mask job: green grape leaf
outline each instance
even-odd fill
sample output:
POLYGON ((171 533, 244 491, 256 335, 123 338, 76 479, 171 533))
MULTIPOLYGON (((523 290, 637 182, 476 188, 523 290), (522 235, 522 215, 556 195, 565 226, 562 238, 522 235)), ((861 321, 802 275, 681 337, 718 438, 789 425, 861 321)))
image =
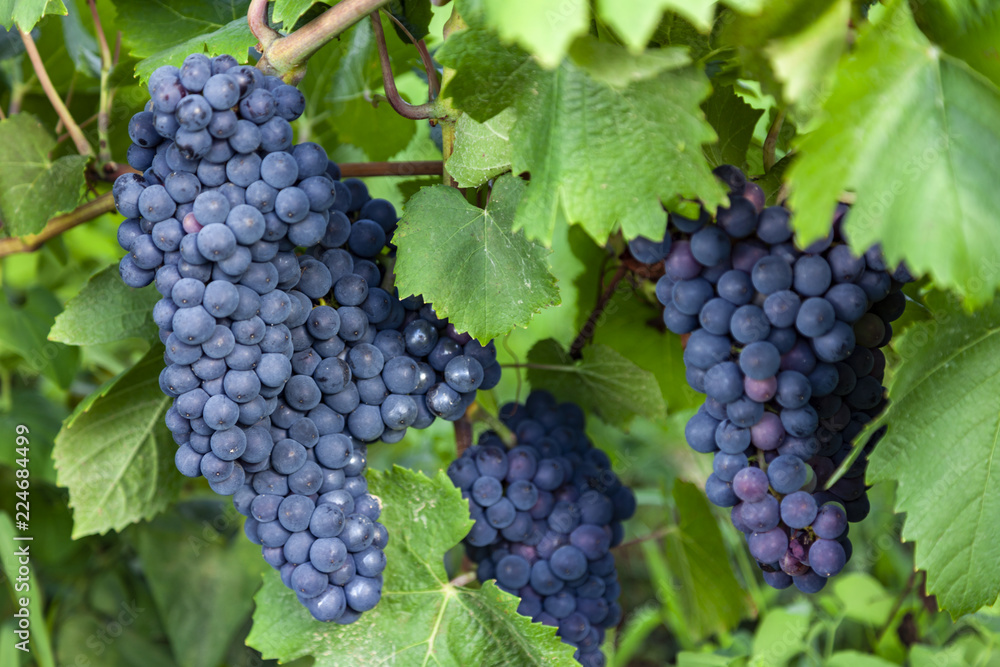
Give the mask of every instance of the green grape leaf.
MULTIPOLYGON (((670 11, 676 13, 704 33, 710 33, 715 16, 717 3, 713 0, 633 0, 629 2, 620 2, 616 0, 598 0, 596 4, 596 12, 602 21, 612 28, 630 50, 640 52, 645 48, 660 24, 665 11, 670 11)), ((726 4, 744 13, 755 13, 761 10, 764 0, 729 0, 726 4)))
POLYGON ((23 373, 39 373, 50 379, 62 388, 69 388, 79 366, 79 349, 56 342, 48 341, 46 337, 62 307, 53 293, 39 286, 34 286, 25 291, 24 298, 15 305, 9 302, 7 298, 0 296, 0 350, 13 352, 23 359, 19 369, 23 373))
POLYGON ((735 665, 742 665, 745 661, 741 658, 694 651, 680 651, 677 655, 677 667, 729 667, 735 665))
MULTIPOLYGON (((240 19, 249 33, 246 15, 250 0, 113 0, 118 14, 118 20, 132 55, 138 57, 148 57, 184 43, 197 36, 215 32, 240 19)), ((245 47, 242 53, 234 51, 230 55, 246 59, 245 47)))
MULTIPOLYGON (((272 7, 271 19, 272 23, 281 23, 285 31, 289 31, 295 26, 298 21, 313 5, 317 3, 317 0, 275 0, 272 7)), ((326 0, 321 0, 320 4, 331 4, 326 0)))
POLYGON ((480 122, 485 122, 506 108, 513 105, 525 91, 530 90, 541 71, 528 53, 516 48, 504 45, 494 34, 481 30, 465 30, 452 35, 436 50, 435 57, 443 65, 457 70, 456 74, 443 90, 446 95, 454 98, 461 110, 480 122))
POLYGON ((894 667, 897 663, 885 659, 874 655, 869 655, 858 651, 850 650, 845 651, 839 651, 830 655, 828 660, 824 664, 828 667, 894 667))
POLYGON ((550 239, 556 211, 561 206, 569 220, 580 224, 597 240, 604 240, 619 224, 626 238, 662 236, 666 221, 661 203, 678 195, 695 198, 700 195, 710 209, 722 201, 721 189, 701 154, 701 145, 714 141, 715 135, 696 104, 709 92, 702 72, 694 67, 668 71, 618 90, 590 78, 586 72, 567 62, 536 81, 536 89, 518 98, 518 122, 512 134, 514 172, 531 172, 531 185, 518 210, 517 227, 524 227, 530 238, 550 239), (581 127, 581 112, 587 117, 581 127))
POLYGON ((675 531, 669 532, 665 539, 665 555, 670 570, 679 581, 681 590, 699 590, 698 596, 677 596, 687 629, 696 638, 703 638, 736 626, 741 619, 750 613, 752 606, 751 599, 734 575, 720 531, 704 492, 694 484, 679 480, 675 484, 672 492, 679 518, 675 531))
POLYGON ((430 0, 390 0, 385 9, 403 25, 410 34, 409 35, 393 22, 393 26, 402 42, 409 44, 411 34, 414 39, 422 40, 429 34, 428 29, 433 13, 430 0))
POLYGON ((1000 5, 995 2, 955 2, 951 0, 924 0, 910 5, 915 19, 921 30, 932 41, 991 79, 995 84, 1000 85, 1000 60, 997 56, 997 45, 1000 41, 1000 5))
POLYGON ((469 519, 467 503, 442 470, 432 477, 396 466, 390 471, 368 471, 369 490, 381 500, 383 510, 380 520, 390 533, 382 599, 378 606, 349 626, 317 622, 284 585, 275 571, 264 576, 264 586, 255 598, 254 624, 246 642, 268 658, 276 658, 284 662, 311 654, 317 667, 354 667, 360 664, 436 665, 440 667, 495 666, 517 666, 573 667, 572 648, 559 642, 553 629, 516 614, 517 599, 488 582, 477 590, 450 584, 443 563, 443 555, 463 538, 473 522, 469 519))
POLYGON ((780 608, 774 608, 766 614, 758 625, 753 640, 752 655, 748 664, 752 667, 784 667, 795 656, 806 649, 805 638, 810 625, 809 615, 780 608))
POLYGON ((587 33, 590 21, 588 3, 584 0, 482 0, 486 18, 489 24, 505 42, 514 42, 535 56, 545 68, 554 68, 559 64, 574 39, 587 33))
POLYGON ((95 79, 100 78, 101 61, 96 40, 82 23, 80 11, 76 4, 70 3, 67 7, 68 15, 60 21, 62 28, 66 48, 78 72, 84 73, 95 79))
POLYGON ((460 187, 476 187, 511 169, 510 132, 516 120, 516 114, 512 108, 508 108, 481 124, 467 114, 462 114, 456 124, 456 136, 454 150, 447 162, 448 173, 455 179, 460 187))
POLYGON ((774 40, 765 47, 765 51, 770 60, 775 76, 783 85, 784 99, 809 110, 825 91, 846 43, 851 11, 851 0, 835 0, 818 19, 799 33, 774 40))
POLYGON ((77 155, 67 155, 53 161, 48 156, 57 144, 35 117, 23 112, 0 122, 0 145, 5 146, 0 156, 0 217, 4 222, 4 230, 10 237, 36 234, 42 230, 50 218, 74 209, 80 201, 85 181, 84 171, 88 158, 77 155))
POLYGON ((528 355, 528 380, 533 387, 545 388, 565 401, 577 402, 588 414, 593 413, 609 424, 626 427, 633 417, 639 415, 655 420, 663 420, 666 416, 666 407, 654 374, 640 367, 610 347, 598 343, 584 346, 581 360, 573 360, 557 341, 549 339, 536 343, 528 355))
POLYGON ((571 48, 569 55, 574 63, 587 71, 588 75, 596 81, 621 89, 632 83, 656 76, 664 71, 679 68, 692 63, 685 47, 670 47, 648 50, 641 54, 632 54, 614 45, 599 41, 591 36, 576 40, 571 48))
POLYGON ((1000 209, 1000 191, 995 184, 995 156, 1000 153, 1000 91, 985 78, 929 42, 915 26, 906 3, 897 1, 879 23, 864 29, 850 58, 841 63, 830 97, 824 105, 825 121, 799 141, 799 155, 788 173, 795 228, 802 244, 827 234, 836 202, 845 188, 857 194, 845 230, 856 250, 880 243, 891 266, 904 259, 914 274, 929 273, 938 285, 954 289, 974 306, 990 300, 1000 282, 996 264, 1000 249, 1000 230, 993 222, 994 212, 1000 209))
MULTIPOLYGON (((671 413, 700 406, 704 401, 704 396, 693 390, 687 383, 676 380, 685 373, 681 343, 679 336, 664 335, 662 328, 662 309, 652 306, 637 295, 633 290, 620 288, 608 302, 603 314, 594 330, 593 343, 607 345, 643 369, 647 369, 655 375, 660 391, 671 413)), ((584 319, 590 312, 581 312, 584 319)))
POLYGON ((458 190, 442 185, 424 188, 408 201, 394 237, 398 250, 395 272, 400 295, 420 294, 431 304, 440 317, 447 317, 458 331, 466 331, 479 340, 487 341, 528 323, 533 314, 545 307, 559 303, 558 290, 545 262, 546 250, 512 231, 514 211, 525 188, 524 181, 508 174, 496 180, 488 206, 483 210, 470 205, 458 190))
POLYGON ((748 149, 753 138, 754 129, 758 121, 763 114, 763 110, 753 108, 735 93, 732 86, 719 86, 701 106, 709 122, 715 130, 719 138, 717 142, 706 147, 705 152, 712 165, 730 164, 741 168, 745 163, 748 149))
POLYGON ((153 338, 156 332, 155 325, 152 321, 152 309, 161 296, 152 289, 136 289, 125 286, 119 275, 118 267, 115 263, 94 275, 77 295, 68 302, 49 333, 48 339, 74 345, 92 345, 117 341, 130 337, 153 338))
POLYGON ((333 124, 338 142, 363 147, 369 160, 386 160, 405 148, 416 131, 416 124, 394 112, 389 104, 383 104, 374 109, 369 101, 359 97, 344 103, 333 124))
POLYGON ((241 63, 248 63, 248 49, 256 44, 257 40, 250 31, 245 16, 227 24, 214 31, 200 34, 176 45, 158 52, 140 61, 136 67, 136 74, 142 83, 146 82, 154 70, 163 65, 180 66, 186 56, 194 52, 204 52, 209 56, 224 54, 231 54, 241 63))
POLYGON ((895 595, 888 590, 872 575, 858 572, 850 572, 837 577, 831 583, 832 592, 840 605, 846 618, 875 627, 882 627, 891 620, 891 615, 894 611, 895 595))
POLYGON ((726 198, 701 153, 701 145, 713 142, 716 136, 697 104, 710 92, 703 72, 695 67, 671 68, 620 89, 594 78, 583 68, 566 59, 555 71, 544 71, 524 52, 502 46, 495 37, 484 31, 466 30, 449 39, 437 54, 442 63, 458 71, 446 90, 460 108, 482 122, 512 103, 518 118, 511 135, 513 172, 531 172, 531 184, 518 208, 514 229, 524 228, 529 238, 549 242, 560 207, 570 223, 581 224, 593 238, 603 243, 619 224, 627 237, 662 235, 666 220, 661 203, 682 196, 703 201, 712 210, 726 198), (501 92, 478 92, 487 85, 504 86, 501 92))
POLYGON ((216 511, 198 520, 172 514, 162 515, 148 525, 141 525, 134 535, 136 549, 177 662, 188 667, 215 667, 221 663, 230 643, 248 620, 253 609, 252 597, 259 587, 261 575, 268 567, 261 557, 259 548, 244 538, 242 530, 229 530, 228 537, 215 532, 221 527, 228 529, 242 527, 243 520, 226 497, 213 507, 216 511))
POLYGON ((644 49, 658 26, 664 12, 669 10, 677 13, 703 32, 710 31, 715 11, 716 0, 640 0, 624 3, 613 0, 597 0, 596 12, 605 23, 612 28, 615 32, 632 51, 638 52, 644 49))
POLYGON ((892 401, 883 419, 888 425, 888 432, 869 458, 868 481, 897 481, 896 510, 907 514, 901 537, 908 542, 915 542, 915 566, 927 571, 927 591, 955 617, 994 604, 1000 592, 1000 548, 994 528, 1000 520, 1000 476, 991 473, 997 458, 1000 421, 993 398, 1000 392, 1000 304, 995 302, 977 314, 967 315, 957 303, 931 304, 934 319, 911 324, 894 344, 903 360, 888 387, 892 401), (947 442, 947 455, 926 443, 947 442))
POLYGON ((0 23, 8 32, 15 24, 26 32, 30 32, 43 16, 52 14, 61 15, 67 15, 66 7, 61 0, 1 0, 0 5, 0 23))
MULTIPOLYGON (((153 637, 133 625, 120 623, 121 631, 113 642, 103 643, 97 639, 103 632, 108 639, 109 619, 121 614, 122 620, 134 622, 153 607, 134 600, 123 600, 110 617, 86 609, 76 609, 62 621, 55 638, 57 664, 61 666, 72 665, 81 657, 87 660, 81 664, 105 667, 133 667, 138 664, 147 667, 178 667, 178 663, 174 661, 158 627, 153 637), (86 652, 81 649, 85 646, 101 648, 99 661, 88 658, 88 654, 96 657, 96 652, 86 652), (90 639, 91 645, 85 644, 90 639)), ((192 610, 192 615, 201 615, 199 611, 192 610)))
POLYGON ((69 503, 74 511, 73 538, 119 530, 132 523, 151 518, 173 502, 180 485, 173 461, 176 448, 163 420, 172 400, 160 391, 158 377, 163 365, 163 347, 157 344, 104 395, 96 401, 68 427, 64 426, 56 439, 53 455, 58 473, 57 484, 69 489, 69 503))

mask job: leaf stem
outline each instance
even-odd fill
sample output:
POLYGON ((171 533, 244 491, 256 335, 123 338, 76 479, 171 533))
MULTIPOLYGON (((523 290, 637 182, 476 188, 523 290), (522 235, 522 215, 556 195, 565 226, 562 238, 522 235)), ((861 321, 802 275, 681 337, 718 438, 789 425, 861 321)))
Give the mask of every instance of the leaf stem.
MULTIPOLYGON (((286 82, 294 84, 299 82, 305 74, 307 61, 316 52, 366 16, 389 2, 391 0, 342 0, 321 15, 293 33, 273 40, 262 52, 263 56, 256 66, 267 74, 281 76, 286 82)), ((261 3, 266 6, 266 0, 255 0, 251 7, 259 15, 261 3)))
MULTIPOLYGON (((442 136, 442 154, 446 163, 453 153, 456 139, 457 114, 453 114, 441 120, 442 136)), ((443 31, 443 38, 447 41, 453 34, 469 28, 459 13, 456 5, 444 26, 443 31)), ((455 69, 445 67, 442 72, 442 88, 447 87, 448 82, 455 76, 455 69)), ((459 183, 448 173, 446 168, 443 179, 444 184, 457 188, 459 183)), ((446 98, 442 103, 450 104, 446 98)))
POLYGON ((49 77, 33 39, 29 33, 18 27, 20 34, 30 61, 42 87, 51 104, 72 138, 79 154, 89 157, 95 155, 92 148, 55 89, 49 77))
POLYGON ((605 288, 579 333, 570 347, 569 354, 574 359, 579 359, 583 348, 592 337, 596 329, 597 322, 615 292, 618 285, 628 272, 627 267, 621 263, 605 288))
POLYGON ((105 36, 96 5, 96 0, 88 0, 94 22, 100 48, 101 56, 100 86, 98 120, 98 159, 102 169, 106 171, 113 170, 115 166, 111 158, 109 137, 110 115, 114 92, 110 90, 109 83, 110 73, 114 64, 112 60, 111 52, 107 42, 105 36))
POLYGON ((763 165, 765 173, 769 172, 775 163, 775 154, 777 142, 779 137, 785 115, 785 109, 780 109, 774 119, 769 129, 763 145, 763 165))
POLYGON ((676 526, 667 526, 631 540, 623 542, 614 548, 623 550, 637 544, 653 540, 658 540, 666 536, 671 533, 676 531, 676 526))
POLYGON ((31 234, 20 237, 15 237, 0 239, 0 257, 21 253, 32 252, 38 249, 47 241, 79 225, 115 210, 113 195, 109 192, 79 206, 71 212, 52 218, 39 234, 31 234))
POLYGON ((4 412, 10 412, 13 408, 13 402, 12 373, 7 367, 0 367, 0 405, 4 412))
POLYGON ((475 572, 466 572, 456 577, 449 582, 449 584, 456 587, 460 587, 472 582, 476 580, 477 576, 475 572))
POLYGON ((405 118, 416 120, 432 118, 436 116, 434 106, 430 103, 419 105, 412 105, 403 100, 399 94, 395 83, 384 34, 378 12, 371 12, 370 17, 376 39, 386 98, 396 113, 405 118))
POLYGON ((440 176, 443 172, 443 162, 439 160, 424 161, 371 162, 355 163, 339 163, 342 177, 404 176, 440 176))
POLYGON ((112 61, 111 53, 109 47, 97 9, 95 0, 88 0, 95 26, 96 33, 101 53, 102 62, 110 65, 112 61))
POLYGON ((501 368, 515 368, 533 370, 559 371, 562 372, 573 372, 575 371, 574 367, 566 365, 538 364, 527 362, 529 363, 507 363, 501 364, 501 368))
MULTIPOLYGON (((79 125, 81 129, 90 125, 95 122, 98 118, 99 114, 95 114, 80 123, 79 125)), ((57 144, 61 143, 70 137, 68 133, 62 133, 57 136, 56 141, 57 144)))

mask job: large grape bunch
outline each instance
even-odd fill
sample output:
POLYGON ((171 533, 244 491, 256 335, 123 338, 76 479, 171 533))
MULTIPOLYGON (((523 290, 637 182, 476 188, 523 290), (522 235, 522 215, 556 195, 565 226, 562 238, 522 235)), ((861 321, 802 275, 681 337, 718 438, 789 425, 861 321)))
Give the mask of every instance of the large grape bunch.
POLYGON ((675 333, 688 335, 684 356, 688 383, 708 398, 686 426, 686 438, 693 450, 714 455, 713 470, 705 486, 710 502, 731 509, 732 523, 745 534, 750 550, 771 586, 816 593, 845 566, 852 552, 847 523, 863 520, 870 510, 864 478, 866 456, 885 430, 876 431, 845 475, 826 490, 833 473, 851 453, 857 435, 887 404, 882 383, 886 366, 883 348, 892 336, 891 322, 902 315, 906 302, 900 287, 912 279, 903 265, 891 272, 877 247, 857 257, 848 246, 842 226, 849 207, 839 204, 829 235, 801 251, 793 243, 788 210, 781 206, 764 207, 763 193, 736 168, 724 165, 715 172, 730 188, 730 207, 720 209, 714 222, 703 212, 698 220, 671 215, 667 237, 661 242, 639 241, 632 246, 637 259, 651 263, 662 260, 665 273, 656 286, 666 326, 675 333))
POLYGON ((457 420, 479 389, 494 386, 500 377, 493 344, 484 346, 457 331, 417 297, 400 301, 381 262, 395 251, 389 242, 398 218, 390 202, 371 198, 361 180, 344 179, 321 147, 311 142, 293 146, 290 122, 301 114, 306 102, 298 90, 226 56, 192 55, 180 67, 161 67, 149 78, 150 104, 130 121, 129 164, 144 173, 120 176, 113 189, 117 207, 128 218, 119 226, 119 242, 128 253, 119 265, 123 281, 134 288, 154 283, 162 297, 152 312, 166 350, 160 388, 175 400, 165 419, 178 445, 175 460, 179 472, 189 477, 205 476, 215 492, 230 496, 246 519, 246 532, 316 618, 348 623, 378 603, 387 534, 379 522, 379 501, 368 494, 364 476, 367 442, 400 440, 408 427, 424 428, 438 416, 457 420))
POLYGON ((584 431, 584 412, 573 403, 557 404, 551 393, 535 390, 522 405, 514 403, 504 406, 499 417, 516 435, 518 444, 509 451, 495 431, 482 434, 478 444, 466 450, 448 469, 449 477, 468 500, 474 525, 464 541, 469 558, 478 564, 478 580, 496 579, 499 588, 522 598, 517 612, 557 629, 563 641, 577 648, 575 656, 581 664, 590 667, 606 664, 600 648, 606 630, 619 624, 623 612, 617 601, 620 591, 612 548, 623 540, 622 521, 631 517, 637 507, 633 492, 617 478, 605 453, 593 447, 584 431))

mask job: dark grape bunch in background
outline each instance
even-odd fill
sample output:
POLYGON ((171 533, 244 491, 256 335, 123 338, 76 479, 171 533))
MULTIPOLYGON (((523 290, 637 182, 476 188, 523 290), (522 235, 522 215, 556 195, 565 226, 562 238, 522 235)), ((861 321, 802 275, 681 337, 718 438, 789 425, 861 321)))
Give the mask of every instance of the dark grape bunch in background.
POLYGON ((688 383, 708 398, 686 426, 686 440, 695 451, 714 454, 713 469, 705 488, 710 502, 731 509, 732 524, 743 532, 768 584, 778 589, 794 585, 807 594, 821 591, 829 577, 840 572, 852 555, 847 523, 861 521, 869 512, 864 476, 867 455, 885 431, 877 431, 843 477, 826 489, 833 473, 851 453, 857 435, 886 407, 883 382, 886 359, 881 350, 892 339, 891 323, 902 315, 906 303, 900 287, 912 279, 904 266, 891 271, 877 247, 858 257, 848 247, 842 226, 849 207, 839 204, 829 236, 801 250, 794 245, 788 210, 781 206, 764 207, 763 191, 736 168, 724 164, 715 173, 730 189, 730 207, 720 208, 714 221, 704 212, 695 220, 672 215, 662 243, 639 238, 629 246, 636 259, 649 263, 663 262, 665 273, 655 286, 666 326, 676 334, 689 334, 684 354, 688 383))
POLYGON ((382 263, 395 251, 390 242, 398 218, 391 203, 370 197, 361 180, 341 179, 338 167, 316 143, 292 144, 291 124, 305 108, 300 91, 229 57, 191 54, 181 68, 161 67, 149 78, 150 104, 130 121, 129 164, 144 173, 120 176, 113 189, 117 208, 127 218, 119 228, 119 243, 128 252, 119 266, 124 283, 136 288, 154 283, 162 298, 152 312, 167 352, 159 386, 174 402, 165 420, 179 446, 175 458, 178 471, 189 477, 205 476, 214 492, 230 496, 246 519, 246 533, 316 619, 350 624, 379 601, 388 534, 377 521, 381 508, 365 483, 366 442, 399 442, 408 427, 424 428, 436 418, 458 419, 480 389, 495 386, 500 372, 492 342, 485 347, 453 328, 418 298, 400 300, 382 263))
POLYGON ((584 431, 584 413, 573 403, 558 404, 549 392, 535 390, 523 405, 512 403, 504 406, 499 414, 503 422, 518 437, 516 446, 508 450, 496 432, 483 433, 478 444, 467 449, 448 469, 449 476, 467 499, 475 524, 464 541, 469 558, 478 564, 478 580, 496 579, 499 588, 521 598, 518 613, 557 629, 563 641, 577 648, 575 658, 586 667, 605 665, 605 656, 600 650, 607 629, 619 624, 623 612, 617 601, 620 591, 612 548, 622 542, 622 522, 632 516, 637 506, 633 492, 618 479, 606 454, 592 445, 584 431))

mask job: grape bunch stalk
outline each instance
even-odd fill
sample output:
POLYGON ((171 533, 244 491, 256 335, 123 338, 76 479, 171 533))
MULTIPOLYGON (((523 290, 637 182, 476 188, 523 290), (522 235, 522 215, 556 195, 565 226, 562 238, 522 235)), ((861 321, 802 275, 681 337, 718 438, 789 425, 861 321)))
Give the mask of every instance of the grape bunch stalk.
POLYGON ((417 296, 400 300, 387 267, 395 250, 390 240, 399 218, 390 202, 371 198, 361 180, 345 178, 316 143, 294 144, 291 124, 306 108, 300 91, 228 56, 191 55, 179 67, 162 66, 149 77, 150 103, 129 122, 129 164, 143 174, 123 174, 113 187, 116 206, 125 217, 117 236, 127 254, 119 263, 123 282, 136 289, 153 283, 162 297, 152 312, 166 349, 159 387, 174 400, 165 420, 178 445, 174 462, 183 476, 205 476, 214 492, 229 496, 246 519, 245 532, 317 620, 351 623, 380 600, 388 532, 378 521, 382 506, 368 493, 364 473, 369 442, 399 442, 409 427, 424 428, 438 418, 459 419, 480 389, 496 385, 500 372, 493 343, 484 345, 459 332, 417 296))
POLYGON ((843 224, 850 208, 838 204, 829 235, 802 250, 793 243, 789 211, 782 206, 765 207, 762 190, 735 167, 723 165, 715 173, 729 188, 730 207, 720 208, 713 222, 704 210, 696 220, 672 214, 664 240, 637 239, 630 247, 635 258, 648 263, 663 262, 664 273, 655 286, 666 326, 674 333, 688 335, 684 355, 688 384, 708 397, 686 426, 686 440, 696 452, 713 454, 713 472, 706 482, 706 494, 714 505, 731 508, 732 525, 742 531, 767 583, 778 589, 794 585, 803 592, 815 593, 844 568, 852 553, 848 523, 863 520, 870 511, 864 478, 866 456, 885 432, 877 429, 844 475, 827 488, 835 471, 851 453, 858 435, 887 405, 883 384, 886 360, 880 348, 890 343, 893 321, 902 315, 906 301, 900 287, 913 279, 903 265, 891 271, 877 246, 858 256, 850 248, 843 224))
POLYGON ((517 436, 517 445, 508 451, 499 435, 490 430, 449 466, 448 476, 468 500, 474 525, 464 541, 469 558, 476 563, 478 580, 496 579, 499 588, 520 598, 518 613, 557 629, 562 641, 576 647, 575 657, 585 667, 598 667, 606 663, 600 648, 606 629, 617 626, 623 614, 617 601, 620 591, 612 548, 622 542, 622 522, 632 516, 636 508, 635 495, 617 477, 606 454, 592 445, 584 431, 584 413, 573 403, 558 404, 550 393, 536 389, 528 397, 524 405, 513 403, 503 406, 499 417, 517 436))

